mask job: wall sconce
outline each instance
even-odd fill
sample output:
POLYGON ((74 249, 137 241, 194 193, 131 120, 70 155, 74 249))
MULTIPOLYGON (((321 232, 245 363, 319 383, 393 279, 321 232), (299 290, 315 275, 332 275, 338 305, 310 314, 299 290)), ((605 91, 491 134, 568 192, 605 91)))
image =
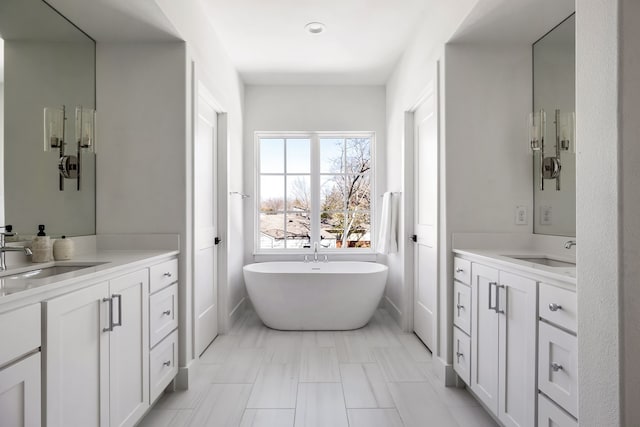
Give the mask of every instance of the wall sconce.
POLYGON ((95 110, 81 106, 76 107, 75 122, 75 136, 77 147, 76 154, 65 154, 65 145, 68 145, 65 138, 66 107, 48 107, 44 109, 44 151, 48 152, 53 150, 57 150, 59 157, 58 163, 59 175, 59 187, 60 191, 64 191, 64 179, 77 179, 77 190, 81 190, 81 174, 82 152, 90 152, 95 153, 95 110))
POLYGON ((530 113, 529 118, 529 148, 539 160, 539 177, 538 186, 541 191, 544 190, 544 179, 555 179, 556 183, 556 191, 560 191, 561 155, 561 151, 570 151, 575 153, 575 115, 573 112, 569 113, 563 113, 558 109, 556 109, 554 122, 555 128, 555 156, 545 157, 546 114, 543 109, 538 112, 530 113))

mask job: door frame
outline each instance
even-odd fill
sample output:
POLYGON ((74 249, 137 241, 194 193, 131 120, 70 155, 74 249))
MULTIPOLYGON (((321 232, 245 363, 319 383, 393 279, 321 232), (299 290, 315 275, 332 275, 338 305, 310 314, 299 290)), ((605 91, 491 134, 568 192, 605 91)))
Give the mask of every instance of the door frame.
POLYGON ((416 292, 416 285, 415 278, 417 265, 415 259, 417 255, 415 248, 415 244, 409 237, 414 234, 415 216, 415 205, 414 198, 409 196, 415 194, 416 166, 414 127, 414 114, 431 95, 435 98, 435 109, 437 128, 437 165, 438 186, 436 206, 437 211, 436 242, 438 256, 437 265, 436 308, 436 318, 434 334, 434 346, 431 350, 434 357, 440 354, 441 299, 440 280, 440 252, 442 223, 441 218, 441 193, 440 189, 441 171, 441 117, 440 76, 440 60, 436 60, 433 77, 424 87, 410 108, 405 111, 404 142, 404 204, 405 242, 404 274, 406 291, 404 304, 405 308, 402 325, 403 331, 414 332, 414 308, 416 292))

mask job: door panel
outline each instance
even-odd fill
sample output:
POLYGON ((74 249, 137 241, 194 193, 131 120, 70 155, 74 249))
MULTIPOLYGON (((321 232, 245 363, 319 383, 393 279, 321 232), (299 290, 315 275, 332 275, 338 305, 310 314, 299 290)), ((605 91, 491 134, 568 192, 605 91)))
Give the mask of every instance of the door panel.
POLYGON ((499 329, 498 324, 499 318, 494 308, 497 296, 496 290, 499 279, 499 272, 495 269, 472 263, 472 339, 471 358, 472 362, 471 371, 471 388, 484 404, 496 414, 498 410, 498 379, 499 349, 498 337, 499 329))
POLYGON ((435 90, 437 84, 437 78, 431 85, 431 91, 426 97, 424 101, 414 113, 414 138, 416 158, 415 171, 415 211, 414 216, 416 220, 414 226, 416 237, 414 285, 414 331, 430 350, 435 350, 436 340, 438 293, 437 289, 438 281, 438 140, 437 94, 435 90))
POLYGON ((212 105, 211 97, 203 86, 199 84, 198 89, 193 162, 194 168, 194 271, 195 344, 197 356, 202 354, 218 333, 217 279, 216 250, 215 240, 217 232, 216 225, 217 200, 216 189, 216 163, 217 143, 216 138, 217 114, 212 105))

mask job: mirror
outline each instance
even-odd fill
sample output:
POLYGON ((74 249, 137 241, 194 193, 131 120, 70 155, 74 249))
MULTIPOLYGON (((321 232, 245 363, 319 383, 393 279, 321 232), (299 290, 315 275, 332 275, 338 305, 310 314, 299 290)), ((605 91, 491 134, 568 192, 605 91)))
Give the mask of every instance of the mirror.
POLYGON ((575 13, 565 20, 533 44, 533 111, 537 113, 543 110, 546 123, 542 149, 534 152, 534 233, 567 236, 575 236, 576 205, 575 104, 575 13))
POLYGON ((29 238, 37 233, 38 224, 44 224, 48 235, 57 236, 64 235, 71 236, 95 234, 95 154, 81 153, 81 182, 79 191, 76 179, 64 179, 64 190, 60 190, 59 168, 60 150, 44 151, 44 107, 66 107, 64 154, 78 154, 75 139, 76 106, 95 109, 95 42, 42 0, 1 0, 0 5, 0 97, 0 138, 3 172, 0 176, 3 182, 1 224, 12 224, 17 234, 29 238))

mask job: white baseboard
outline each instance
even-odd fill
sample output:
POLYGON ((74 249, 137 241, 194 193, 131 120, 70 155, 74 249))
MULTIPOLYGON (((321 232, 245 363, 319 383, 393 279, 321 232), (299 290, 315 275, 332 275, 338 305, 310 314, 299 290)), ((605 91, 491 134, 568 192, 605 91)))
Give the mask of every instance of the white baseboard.
POLYGON ((200 364, 199 359, 192 359, 187 366, 183 367, 179 367, 178 373, 175 379, 175 385, 176 389, 181 390, 185 390, 189 389, 190 384, 193 384, 197 376, 197 372, 200 364))
POLYGON ((248 304, 247 303, 248 301, 246 297, 243 297, 238 303, 231 311, 229 315, 228 323, 229 331, 233 325, 237 322, 246 309, 248 304))
POLYGON ((446 387, 455 387, 458 385, 457 376, 453 368, 453 365, 447 363, 439 357, 433 357, 433 365, 434 371, 439 379, 441 379, 443 383, 446 387))

